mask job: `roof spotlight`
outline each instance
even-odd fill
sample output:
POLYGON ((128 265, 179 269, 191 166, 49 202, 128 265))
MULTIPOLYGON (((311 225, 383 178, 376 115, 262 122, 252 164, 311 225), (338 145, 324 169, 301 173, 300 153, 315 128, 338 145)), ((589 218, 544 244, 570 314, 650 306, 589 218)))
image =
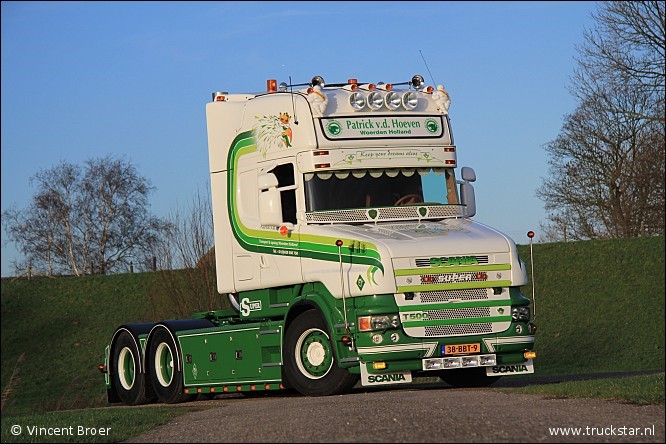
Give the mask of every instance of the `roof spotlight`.
POLYGON ((411 80, 410 85, 416 89, 416 90, 420 90, 424 88, 425 84, 425 82, 423 76, 419 75, 414 75, 411 80))
POLYGON ((369 106, 371 110, 377 110, 381 108, 383 106, 384 102, 384 98, 382 94, 378 91, 373 91, 368 95, 367 99, 368 105, 369 106))
POLYGON ((401 105, 401 97, 399 93, 395 91, 390 91, 386 94, 385 99, 385 103, 386 107, 390 110, 394 110, 398 109, 401 105))
POLYGON ((319 76, 314 76, 311 81, 310 85, 314 87, 314 86, 318 85, 323 88, 325 86, 325 82, 323 77, 319 76))
POLYGON ((402 100, 402 104, 405 109, 409 111, 413 110, 417 107, 418 101, 418 99, 415 93, 411 91, 410 91, 403 93, 402 100))
POLYGON ((362 109, 366 106, 366 99, 363 93, 359 92, 353 92, 349 97, 349 102, 351 107, 356 111, 358 111, 362 109))

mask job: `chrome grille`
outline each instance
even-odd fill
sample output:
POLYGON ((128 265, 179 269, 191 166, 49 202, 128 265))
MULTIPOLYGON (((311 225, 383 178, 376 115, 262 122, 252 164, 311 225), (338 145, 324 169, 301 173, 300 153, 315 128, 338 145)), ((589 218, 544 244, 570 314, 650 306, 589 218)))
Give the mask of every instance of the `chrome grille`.
POLYGON ((450 300, 482 300, 489 299, 488 289, 481 288, 479 289, 466 289, 454 290, 432 291, 418 293, 420 296, 422 303, 435 303, 446 302, 450 300))

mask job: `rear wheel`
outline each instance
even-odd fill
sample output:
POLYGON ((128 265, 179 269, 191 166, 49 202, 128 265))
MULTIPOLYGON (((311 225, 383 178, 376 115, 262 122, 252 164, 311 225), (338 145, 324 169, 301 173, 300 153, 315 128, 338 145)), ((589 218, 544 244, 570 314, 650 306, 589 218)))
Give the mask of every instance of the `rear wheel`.
POLYGON ((184 393, 182 371, 178 369, 178 350, 173 338, 169 331, 165 328, 161 327, 155 333, 149 344, 148 351, 148 366, 153 376, 151 379, 154 391, 160 402, 172 404, 181 402, 192 399, 195 396, 189 395, 184 393))
POLYGON ((113 383, 120 400, 127 405, 138 405, 149 401, 146 395, 146 379, 140 368, 141 356, 136 343, 130 333, 123 331, 119 335, 114 347, 111 366, 113 383))
POLYGON ((297 317, 287 331, 285 337, 285 375, 290 386, 307 396, 326 396, 349 392, 358 381, 359 377, 338 366, 329 335, 324 322, 318 312, 314 310, 308 310, 297 317))
POLYGON ((486 376, 486 371, 485 367, 478 367, 474 368, 449 370, 442 371, 439 375, 442 380, 448 384, 458 388, 471 387, 486 387, 496 382, 501 377, 486 376))

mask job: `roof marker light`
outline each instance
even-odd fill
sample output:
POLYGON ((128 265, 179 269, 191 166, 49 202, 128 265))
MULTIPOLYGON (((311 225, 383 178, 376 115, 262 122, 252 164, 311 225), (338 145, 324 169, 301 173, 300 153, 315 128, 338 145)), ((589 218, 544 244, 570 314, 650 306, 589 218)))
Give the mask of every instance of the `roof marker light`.
POLYGON ((277 80, 273 79, 269 79, 268 81, 267 79, 267 92, 270 93, 277 92, 277 80))

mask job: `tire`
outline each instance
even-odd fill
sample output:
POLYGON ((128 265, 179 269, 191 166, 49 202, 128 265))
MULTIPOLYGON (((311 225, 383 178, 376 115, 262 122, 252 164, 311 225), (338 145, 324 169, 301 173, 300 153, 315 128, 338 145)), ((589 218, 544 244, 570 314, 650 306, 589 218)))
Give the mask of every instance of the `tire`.
POLYGON ((183 378, 182 371, 178 369, 178 364, 177 359, 179 355, 179 351, 170 332, 165 327, 160 327, 155 332, 148 346, 148 352, 147 367, 152 375, 151 379, 153 390, 160 402, 170 404, 178 403, 193 399, 197 395, 189 395, 184 393, 183 388, 183 378))
POLYGON ((475 368, 449 370, 442 371, 439 375, 442 380, 451 386, 461 388, 484 387, 488 386, 496 382, 501 377, 491 376, 486 376, 486 371, 485 367, 479 367, 475 368))
POLYGON ((297 317, 286 331, 284 348, 285 376, 290 386, 306 396, 328 396, 349 392, 359 380, 359 375, 352 374, 337 365, 337 362, 325 324, 318 312, 314 310, 308 310, 297 317))
POLYGON ((112 376, 112 380, 119 398, 126 405, 139 405, 150 401, 147 395, 145 374, 140 371, 141 354, 135 341, 131 334, 126 331, 121 331, 114 346, 111 366, 112 376))

